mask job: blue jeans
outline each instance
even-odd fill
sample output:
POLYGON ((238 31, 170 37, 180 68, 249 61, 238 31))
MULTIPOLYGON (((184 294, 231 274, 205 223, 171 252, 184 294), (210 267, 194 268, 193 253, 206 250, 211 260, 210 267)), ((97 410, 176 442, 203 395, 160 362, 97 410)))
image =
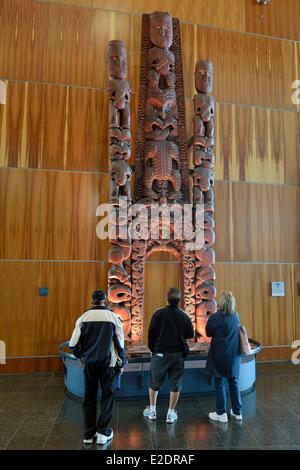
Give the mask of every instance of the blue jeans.
MULTIPOLYGON (((241 396, 238 384, 238 377, 227 377, 228 382, 231 401, 233 413, 238 415, 241 414, 242 410, 241 396)), ((219 378, 215 377, 216 397, 216 411, 218 415, 226 413, 226 378, 223 377, 219 378)))

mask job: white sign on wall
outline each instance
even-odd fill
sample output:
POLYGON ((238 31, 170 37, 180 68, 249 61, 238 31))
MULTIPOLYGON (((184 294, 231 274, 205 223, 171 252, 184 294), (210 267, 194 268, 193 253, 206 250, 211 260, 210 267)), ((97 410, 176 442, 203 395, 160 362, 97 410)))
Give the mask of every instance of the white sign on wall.
POLYGON ((0 104, 6 104, 6 88, 5 81, 4 83, 1 79, 0 82, 0 104))
POLYGON ((0 364, 6 364, 6 345, 4 341, 0 340, 0 364))
POLYGON ((272 287, 272 296, 279 297, 284 297, 285 295, 285 283, 283 282, 273 282, 271 283, 272 287))

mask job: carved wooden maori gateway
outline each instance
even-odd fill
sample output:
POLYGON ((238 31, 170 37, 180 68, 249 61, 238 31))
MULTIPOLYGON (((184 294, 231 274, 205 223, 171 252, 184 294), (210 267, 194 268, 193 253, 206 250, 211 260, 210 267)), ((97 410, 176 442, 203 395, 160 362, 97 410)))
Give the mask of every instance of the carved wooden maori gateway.
MULTIPOLYGON (((193 168, 189 168, 186 129, 180 31, 179 21, 167 13, 155 12, 142 17, 142 33, 140 79, 133 199, 135 209, 131 215, 131 227, 137 228, 138 236, 131 237, 133 231, 129 230, 110 238, 111 248, 109 254, 110 269, 108 275, 108 297, 114 310, 122 320, 127 342, 134 346, 143 344, 143 312, 145 260, 153 251, 167 251, 173 253, 181 263, 183 284, 183 307, 190 317, 195 327, 195 341, 205 341, 205 326, 208 314, 216 311, 215 295, 214 210, 214 101, 211 95, 212 83, 212 63, 198 60, 195 69, 195 82, 197 93, 194 98, 193 136, 189 141, 193 151, 193 168), (204 246, 195 245, 196 234, 204 233, 204 246), (184 225, 183 236, 178 237, 178 224, 184 225), (186 203, 193 207, 189 213, 184 210, 186 203), (166 210, 169 215, 167 226, 164 217, 166 210), (181 219, 178 214, 185 214, 181 219)), ((131 154, 130 110, 129 105, 130 91, 127 79, 127 61, 125 45, 120 41, 110 41, 108 47, 109 85, 110 193, 109 197, 110 205, 116 209, 109 223, 124 227, 129 220, 123 215, 122 206, 131 206, 130 182, 132 170, 127 161, 131 154)))

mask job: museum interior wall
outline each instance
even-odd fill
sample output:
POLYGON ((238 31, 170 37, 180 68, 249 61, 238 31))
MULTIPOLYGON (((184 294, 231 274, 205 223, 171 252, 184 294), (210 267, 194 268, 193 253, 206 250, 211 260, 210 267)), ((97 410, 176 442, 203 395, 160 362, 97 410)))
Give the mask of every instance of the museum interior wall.
MULTIPOLYGON (((131 94, 133 150, 135 137, 140 49, 141 14, 161 9, 162 2, 154 0, 58 0, 54 1, 0 0, 0 78, 5 84, 6 104, 0 104, 0 339, 6 342, 8 360, 0 372, 55 370, 61 368, 57 345, 69 338, 75 320, 89 304, 90 292, 96 288, 107 288, 108 242, 98 240, 96 234, 96 207, 108 199, 108 125, 106 44, 113 39, 121 39, 127 45, 131 94), (48 287, 48 297, 39 297, 38 287, 48 287)), ((292 82, 300 77, 300 2, 296 0, 272 0, 268 6, 257 5, 255 0, 163 0, 164 9, 180 19, 181 26, 188 135, 192 135, 192 97, 194 93, 194 65, 198 58, 213 60, 214 66, 214 83, 216 138, 215 202, 216 210, 216 284, 219 292, 224 289, 232 290, 237 299, 238 311, 249 335, 262 343, 264 348, 257 360, 290 358, 292 340, 300 338, 300 229, 299 214, 300 192, 300 108, 292 102, 292 82), (271 281, 285 281, 285 297, 271 297, 271 281)), ((165 302, 165 293, 170 284, 180 285, 179 263, 171 255, 156 253, 147 262, 145 284, 145 304, 148 314, 165 302)))

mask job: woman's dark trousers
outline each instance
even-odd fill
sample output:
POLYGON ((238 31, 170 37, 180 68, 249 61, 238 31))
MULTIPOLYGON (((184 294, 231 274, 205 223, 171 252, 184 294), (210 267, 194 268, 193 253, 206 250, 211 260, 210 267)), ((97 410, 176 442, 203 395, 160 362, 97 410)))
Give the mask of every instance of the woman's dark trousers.
POLYGON ((232 409, 234 414, 238 415, 242 413, 242 409, 241 396, 237 377, 229 377, 225 378, 223 377, 219 378, 215 377, 216 397, 216 410, 217 414, 222 415, 220 414, 226 413, 226 378, 228 381, 229 389, 231 401, 232 409))

